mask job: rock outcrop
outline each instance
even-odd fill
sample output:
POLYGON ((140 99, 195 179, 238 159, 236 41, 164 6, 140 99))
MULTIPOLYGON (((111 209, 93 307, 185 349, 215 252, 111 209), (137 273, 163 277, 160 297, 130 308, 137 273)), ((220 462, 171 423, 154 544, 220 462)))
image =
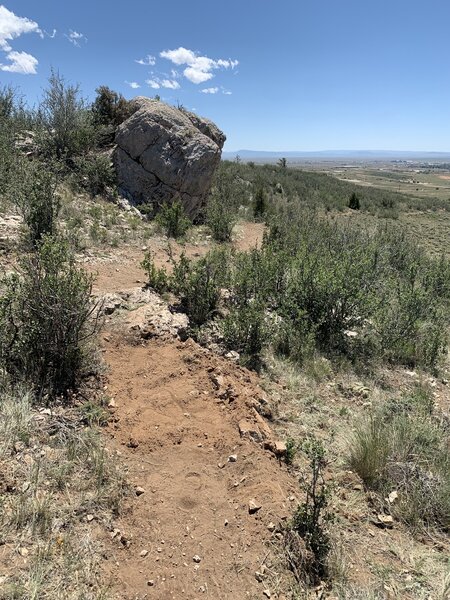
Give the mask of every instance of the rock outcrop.
POLYGON ((220 161, 222 148, 226 138, 214 123, 191 113, 168 105, 160 101, 143 97, 136 97, 132 102, 133 114, 120 125, 116 133, 116 146, 113 155, 120 191, 135 204, 151 204, 155 211, 164 203, 180 199, 189 217, 195 217, 206 198, 209 191, 214 173, 220 161))

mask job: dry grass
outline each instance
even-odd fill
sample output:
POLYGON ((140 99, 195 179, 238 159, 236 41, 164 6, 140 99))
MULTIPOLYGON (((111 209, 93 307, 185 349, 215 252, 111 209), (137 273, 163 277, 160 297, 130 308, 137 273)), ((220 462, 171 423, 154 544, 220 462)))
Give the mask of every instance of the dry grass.
POLYGON ((5 391, 0 394, 0 484, 1 488, 0 515, 0 563, 1 599, 45 600, 102 600, 107 597, 107 587, 101 577, 99 567, 100 551, 94 530, 98 526, 107 528, 111 518, 118 513, 125 490, 124 480, 116 465, 113 457, 109 455, 96 431, 82 426, 80 417, 73 411, 34 409, 30 394, 25 391, 5 391))
POLYGON ((418 387, 415 392, 387 402, 383 405, 374 409, 369 420, 357 424, 350 449, 350 464, 368 486, 380 492, 383 497, 395 490, 398 494, 397 501, 386 509, 415 529, 420 526, 432 527, 445 532, 450 529, 450 460, 448 452, 450 441, 448 427, 433 411, 432 401, 430 393, 422 387, 418 387))
MULTIPOLYGON (((438 442, 443 447, 448 432, 440 418, 440 409, 448 405, 448 385, 439 385, 430 375, 380 367, 362 378, 349 367, 340 370, 319 358, 303 370, 282 359, 268 357, 269 370, 263 383, 274 404, 275 426, 280 439, 291 438, 299 442, 312 434, 321 439, 327 451, 329 462, 326 478, 333 491, 330 507, 337 516, 330 529, 331 547, 328 563, 330 577, 329 588, 320 591, 301 588, 297 582, 287 585, 275 578, 271 589, 283 591, 289 599, 330 598, 337 600, 429 600, 447 600, 449 596, 449 574, 448 545, 443 534, 433 528, 420 526, 415 535, 411 528, 401 522, 407 506, 398 486, 399 498, 390 508, 394 517, 394 531, 379 530, 371 521, 387 507, 385 490, 370 492, 348 463, 349 441, 359 432, 359 423, 364 423, 370 434, 370 416, 382 405, 394 412, 412 404, 421 418, 413 420, 414 430, 424 444, 438 442), (422 422, 430 421, 431 432, 422 422)), ((298 451, 291 469, 299 474, 305 470, 305 457, 298 451)), ((403 435, 396 446, 398 452, 412 438, 399 428, 403 435)), ((427 501, 443 510, 446 500, 436 502, 433 496, 427 495, 427 501)), ((373 472, 371 449, 367 448, 367 468, 373 472)), ((280 564, 285 559, 284 550, 280 547, 280 564)), ((385 449, 381 444, 382 456, 385 449)))

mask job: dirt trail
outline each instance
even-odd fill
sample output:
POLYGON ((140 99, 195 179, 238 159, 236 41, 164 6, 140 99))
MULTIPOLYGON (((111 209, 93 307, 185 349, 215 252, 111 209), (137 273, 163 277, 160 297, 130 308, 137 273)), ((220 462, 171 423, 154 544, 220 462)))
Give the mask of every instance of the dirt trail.
POLYGON ((124 513, 115 525, 132 543, 128 549, 117 540, 108 563, 122 598, 180 598, 191 599, 205 597, 219 599, 262 598, 267 584, 256 582, 255 573, 270 563, 270 550, 266 543, 273 535, 267 527, 289 515, 298 486, 275 456, 250 439, 240 436, 238 423, 243 419, 256 423, 260 418, 253 407, 264 394, 253 375, 230 362, 210 353, 190 340, 184 343, 173 340, 153 339, 145 345, 124 345, 123 338, 106 342, 105 358, 110 368, 108 393, 116 400, 115 419, 109 430, 114 446, 120 450, 128 471, 128 480, 146 491, 141 495, 127 500, 124 513), (232 401, 218 399, 217 380, 231 391, 232 401), (249 514, 249 502, 253 498, 262 508, 253 514, 249 514), (237 456, 235 463, 228 460, 231 455, 237 456))
MULTIPOLYGON (((113 292, 134 287, 145 280, 145 275, 140 266, 145 251, 143 248, 151 250, 156 266, 171 270, 171 262, 169 258, 169 241, 165 238, 154 237, 149 240, 147 245, 142 248, 128 247, 114 251, 113 255, 100 259, 90 261, 87 265, 96 277, 94 292, 113 292)), ((245 251, 261 244, 264 232, 264 223, 249 223, 240 223, 236 226, 234 246, 237 250, 245 251)), ((212 247, 211 243, 196 244, 190 243, 182 245, 171 239, 170 244, 173 257, 178 258, 183 250, 189 258, 197 258, 207 253, 212 247)))
MULTIPOLYGON (((266 598, 263 592, 272 584, 271 571, 274 532, 273 525, 292 514, 299 485, 271 450, 266 449, 267 443, 277 441, 268 425, 258 412, 265 403, 265 394, 259 386, 257 376, 189 340, 155 337, 146 342, 135 341, 115 328, 116 319, 104 336, 104 358, 109 368, 107 394, 114 400, 113 417, 108 429, 111 448, 119 451, 130 483, 145 490, 141 495, 133 493, 127 498, 121 516, 110 527, 121 532, 103 533, 107 569, 120 598, 127 600, 149 598, 217 599, 266 598), (260 508, 254 512, 248 509, 252 499, 260 508), (257 571, 265 573, 263 578, 254 576, 257 571), (247 428, 253 433, 241 435, 247 428)), ((145 280, 139 265, 143 252, 135 248, 126 248, 111 259, 94 261, 88 265, 97 274, 96 293, 119 292, 145 280)), ((236 247, 242 251, 261 243, 264 228, 261 224, 238 225, 236 247)), ((169 266, 167 247, 158 239, 149 241, 157 266, 169 266)), ((201 256, 209 246, 187 244, 185 250, 189 257, 201 256)), ((179 254, 182 246, 172 244, 174 253, 179 254)), ((277 597, 276 590, 272 589, 272 599, 277 597)))

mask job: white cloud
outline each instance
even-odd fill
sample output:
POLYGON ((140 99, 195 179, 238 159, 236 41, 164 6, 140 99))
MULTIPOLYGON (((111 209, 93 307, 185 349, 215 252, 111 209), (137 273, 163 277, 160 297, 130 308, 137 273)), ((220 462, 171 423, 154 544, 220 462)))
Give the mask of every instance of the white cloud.
POLYGON ((0 70, 8 72, 24 74, 36 74, 36 68, 38 64, 38 60, 33 56, 25 52, 20 52, 12 51, 7 53, 6 57, 10 62, 10 64, 0 64, 0 70))
POLYGON ((181 47, 176 50, 172 50, 162 51, 160 54, 161 57, 169 60, 178 65, 187 64, 191 64, 195 61, 196 57, 193 52, 182 47, 181 47))
POLYGON ((148 66, 154 66, 156 62, 156 58, 154 56, 148 55, 147 56, 141 59, 135 60, 135 62, 141 65, 148 66))
POLYGON ((80 47, 80 42, 84 40, 84 42, 87 42, 87 39, 84 34, 81 33, 70 29, 69 34, 65 34, 65 36, 69 41, 71 43, 76 47, 80 47))
POLYGON ((233 69, 239 64, 239 61, 235 60, 236 61, 231 60, 227 60, 219 59, 220 60, 216 61, 218 66, 226 69, 230 68, 233 69))
POLYGON ((137 89, 141 87, 140 84, 134 81, 131 82, 125 81, 132 89, 137 89))
POLYGON ((225 95, 232 95, 232 92, 228 90, 223 90, 222 94, 223 93, 225 95))
POLYGON ((240 62, 236 60, 224 59, 213 60, 206 56, 197 55, 194 51, 181 47, 177 49, 171 50, 165 50, 160 53, 160 57, 167 59, 177 65, 187 65, 182 74, 190 81, 196 84, 204 83, 214 77, 213 71, 220 68, 227 69, 234 69, 240 62))
POLYGON ((35 57, 25 52, 20 52, 14 51, 9 42, 26 33, 36 33, 43 37, 43 33, 36 22, 24 17, 19 17, 2 5, 0 5, 0 50, 6 53, 6 58, 9 62, 9 64, 0 63, 0 70, 3 71, 24 74, 35 74, 38 61, 35 57))
POLYGON ((213 73, 203 71, 195 67, 187 67, 183 72, 184 76, 193 83, 198 84, 203 83, 209 80, 213 77, 213 73))
POLYGON ((158 89, 161 87, 159 83, 155 80, 149 79, 145 81, 150 87, 154 89, 158 89))
POLYGON ((165 79, 161 81, 161 87, 175 90, 180 88, 180 84, 177 81, 173 80, 165 79))
POLYGON ((37 23, 27 18, 17 16, 12 12, 8 10, 5 6, 0 5, 0 49, 6 52, 12 51, 12 47, 10 46, 9 42, 23 34, 33 32, 37 33, 42 37, 42 32, 37 23))
POLYGON ((219 92, 219 88, 217 87, 211 87, 209 88, 205 88, 201 90, 202 93, 207 94, 215 94, 219 92))
POLYGON ((175 90, 180 88, 180 84, 177 81, 168 79, 159 79, 157 76, 152 79, 147 79, 146 82, 151 88, 156 89, 164 88, 171 89, 175 90))

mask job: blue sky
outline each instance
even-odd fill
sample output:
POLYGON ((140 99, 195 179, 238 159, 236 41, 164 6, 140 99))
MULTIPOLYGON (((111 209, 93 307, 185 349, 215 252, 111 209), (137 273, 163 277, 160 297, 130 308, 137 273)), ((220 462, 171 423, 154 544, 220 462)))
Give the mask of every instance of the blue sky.
POLYGON ((251 149, 285 151, 299 150, 364 149, 450 151, 450 0, 276 0, 191 0, 114 2, 105 0, 68 2, 44 0, 3 0, 0 10, 0 83, 18 86, 33 103, 39 96, 52 66, 69 80, 80 84, 85 96, 93 99, 97 85, 105 84, 129 97, 139 94, 151 96, 158 94, 169 103, 180 103, 215 121, 227 135, 226 150, 251 149))

